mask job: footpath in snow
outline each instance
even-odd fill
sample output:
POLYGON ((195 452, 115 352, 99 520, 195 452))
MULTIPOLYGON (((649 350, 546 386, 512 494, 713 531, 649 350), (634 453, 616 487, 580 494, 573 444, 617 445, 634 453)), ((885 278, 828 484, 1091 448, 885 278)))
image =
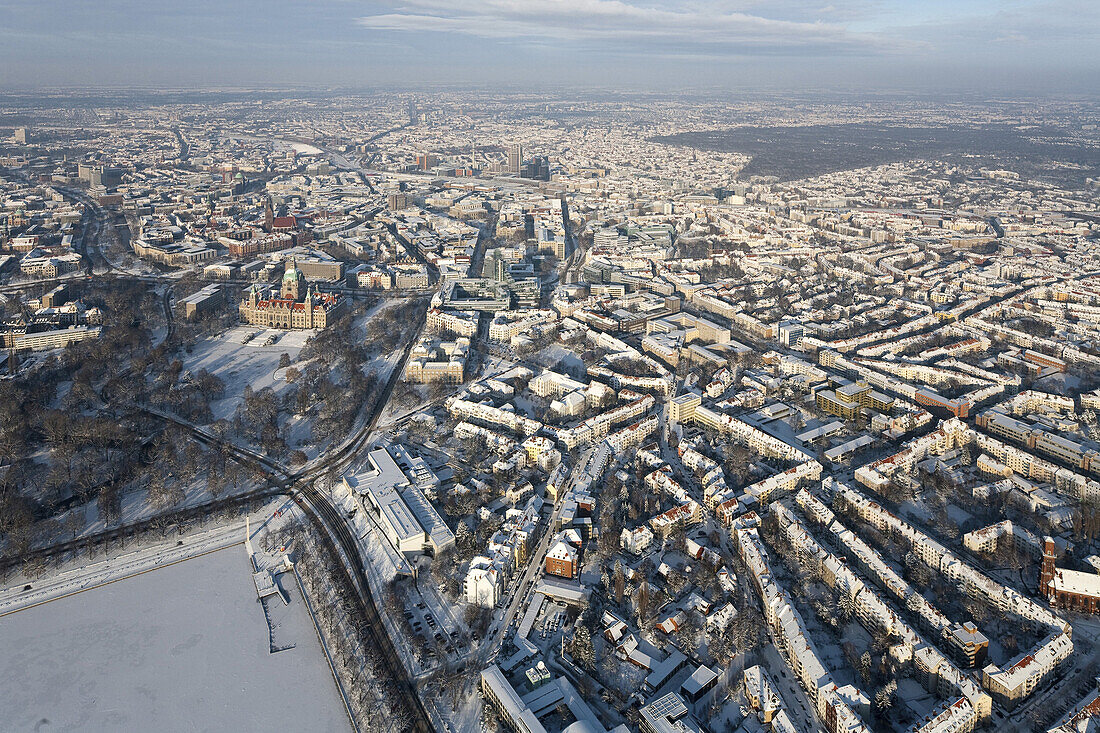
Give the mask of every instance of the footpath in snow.
MULTIPOLYGON (((105 558, 82 564, 74 564, 58 572, 48 574, 37 580, 17 576, 9 586, 0 589, 0 617, 69 595, 87 590, 244 542, 245 520, 243 516, 228 523, 188 533, 181 536, 173 534, 164 539, 151 542, 144 539, 134 540, 133 549, 105 558), (29 584, 32 590, 23 590, 29 584)), ((272 528, 265 524, 291 500, 285 497, 278 497, 262 509, 249 515, 255 537, 263 530, 272 528)))

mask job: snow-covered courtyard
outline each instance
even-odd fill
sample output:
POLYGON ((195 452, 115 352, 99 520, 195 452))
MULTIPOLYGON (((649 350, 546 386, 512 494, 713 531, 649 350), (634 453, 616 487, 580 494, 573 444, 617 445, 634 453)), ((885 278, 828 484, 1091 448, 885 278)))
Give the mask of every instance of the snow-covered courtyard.
POLYGON ((351 727, 299 589, 289 573, 279 578, 291 602, 272 609, 280 644, 294 647, 274 654, 270 653, 268 626, 252 582, 250 562, 242 546, 231 547, 0 618, 0 696, 4 729, 54 731, 182 730, 195 731, 250 730, 348 731, 351 727))

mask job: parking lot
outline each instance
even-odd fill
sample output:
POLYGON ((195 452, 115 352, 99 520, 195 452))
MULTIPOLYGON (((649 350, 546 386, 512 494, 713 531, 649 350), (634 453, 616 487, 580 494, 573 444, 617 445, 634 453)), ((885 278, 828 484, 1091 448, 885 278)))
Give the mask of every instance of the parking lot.
POLYGON ((406 608, 404 614, 415 634, 424 639, 430 651, 434 650, 448 657, 454 657, 462 652, 452 635, 439 620, 434 612, 421 599, 406 608))

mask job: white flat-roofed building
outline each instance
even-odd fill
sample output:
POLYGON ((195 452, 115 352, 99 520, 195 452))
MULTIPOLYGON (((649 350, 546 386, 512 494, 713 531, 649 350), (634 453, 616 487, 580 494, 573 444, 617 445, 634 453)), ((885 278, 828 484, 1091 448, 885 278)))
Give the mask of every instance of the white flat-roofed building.
POLYGON ((589 385, 551 370, 545 370, 540 374, 529 381, 528 388, 537 396, 546 398, 553 397, 560 397, 573 392, 584 392, 589 385))
POLYGON ((490 341, 509 341, 513 338, 522 334, 531 335, 540 332, 549 324, 553 324, 558 316, 553 310, 516 310, 514 311, 504 311, 496 313, 489 326, 488 334, 490 341))
POLYGON ((474 311, 446 311, 434 308, 427 311, 427 328, 430 332, 437 333, 447 331, 453 332, 460 337, 473 338, 478 328, 479 314, 474 311))
POLYGON ((493 427, 500 427, 525 438, 537 434, 543 427, 541 423, 510 411, 494 407, 493 405, 473 402, 457 397, 452 397, 447 400, 445 404, 452 417, 458 420, 486 424, 493 427))
POLYGON ((2 334, 2 347, 15 351, 36 350, 46 350, 65 347, 71 344, 85 340, 98 338, 102 330, 100 326, 72 326, 65 328, 28 332, 24 329, 11 330, 2 334))
POLYGON ((82 262, 81 256, 74 252, 58 255, 48 255, 33 251, 20 260, 20 268, 23 274, 31 276, 54 277, 79 269, 82 262))
POLYGON ((481 688, 486 700, 494 704, 509 727, 522 733, 545 733, 545 729, 533 711, 529 709, 495 663, 481 672, 481 688))
POLYGON ((429 287, 430 279, 429 274, 427 269, 424 265, 416 264, 393 264, 390 268, 394 275, 394 286, 401 289, 424 288, 429 287))
POLYGON ((202 313, 212 311, 224 302, 224 292, 219 284, 210 284, 180 301, 184 304, 186 317, 192 318, 202 313))
POLYGON ((428 535, 399 492, 410 487, 408 479, 388 451, 383 446, 372 450, 368 455, 372 470, 344 477, 344 482, 349 491, 361 498, 365 506, 374 512, 384 533, 400 552, 420 552, 428 542, 428 535))
POLYGON ((829 438, 842 432, 844 428, 844 424, 839 421, 833 421, 829 423, 812 429, 807 430, 797 435, 796 439, 803 443, 812 443, 818 440, 823 440, 829 438))
POLYGON ((825 456, 829 461, 836 462, 841 461, 846 459, 856 452, 874 443, 874 439, 870 436, 866 435, 860 435, 853 439, 826 451, 825 456))
POLYGON ((685 699, 693 704, 697 703, 711 690, 716 686, 720 675, 709 667, 699 666, 688 679, 681 684, 680 691, 685 699))
POLYGON ((651 702, 640 710, 640 730, 644 733, 700 733, 701 729, 691 717, 683 699, 676 692, 671 692, 651 702))
POLYGON ((401 492, 402 497, 424 530, 427 537, 426 544, 431 547, 435 556, 455 545, 455 538, 453 533, 428 500, 415 486, 410 486, 401 492))
MULTIPOLYGON (((497 665, 493 664, 481 672, 481 689, 487 701, 494 705, 509 728, 520 733, 545 733, 546 729, 538 718, 565 710, 574 721, 562 728, 560 722, 551 729, 560 730, 564 733, 609 733, 570 681, 563 677, 550 680, 548 675, 541 675, 545 681, 521 697, 497 665)), ((624 725, 619 725, 610 733, 629 733, 629 729, 624 725)))

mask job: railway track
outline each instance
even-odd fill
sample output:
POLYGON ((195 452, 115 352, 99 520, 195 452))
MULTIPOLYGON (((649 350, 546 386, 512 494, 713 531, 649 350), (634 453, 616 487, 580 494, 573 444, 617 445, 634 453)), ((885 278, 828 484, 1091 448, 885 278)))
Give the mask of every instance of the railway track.
POLYGON ((266 500, 277 494, 288 493, 311 520, 320 527, 322 537, 328 544, 333 557, 346 559, 340 565, 348 585, 356 591, 361 611, 373 643, 383 661, 386 673, 394 683, 404 705, 409 712, 412 730, 428 732, 434 730, 430 718, 391 640, 386 632, 368 583, 362 557, 355 539, 344 520, 328 500, 309 481, 287 489, 280 486, 267 487, 150 518, 89 536, 12 556, 0 557, 0 573, 32 561, 139 537, 145 532, 196 519, 227 508, 234 508, 266 500))
POLYGON ((346 561, 339 564, 350 587, 354 588, 360 601, 360 609, 372 642, 382 658, 386 673, 394 683, 410 716, 411 729, 418 732, 428 733, 434 730, 430 717, 392 641, 386 631, 370 589, 358 544, 343 519, 328 500, 310 484, 293 494, 293 498, 303 511, 322 527, 322 535, 334 557, 344 557, 346 561), (332 535, 339 544, 337 548, 332 535))
POLYGON ((375 430, 383 412, 404 370, 405 364, 413 347, 418 340, 426 321, 426 307, 419 315, 415 330, 405 347, 400 358, 393 368, 381 392, 376 398, 371 415, 350 439, 331 452, 324 455, 323 460, 298 470, 291 470, 262 454, 248 450, 212 435, 192 424, 168 413, 142 406, 137 408, 161 419, 170 421, 188 431, 198 441, 211 447, 222 447, 246 465, 260 469, 282 484, 281 489, 287 491, 313 482, 333 470, 341 470, 351 463, 367 442, 375 430))

